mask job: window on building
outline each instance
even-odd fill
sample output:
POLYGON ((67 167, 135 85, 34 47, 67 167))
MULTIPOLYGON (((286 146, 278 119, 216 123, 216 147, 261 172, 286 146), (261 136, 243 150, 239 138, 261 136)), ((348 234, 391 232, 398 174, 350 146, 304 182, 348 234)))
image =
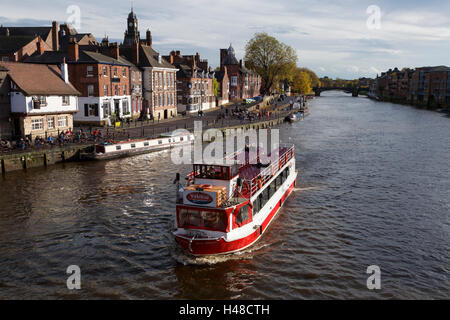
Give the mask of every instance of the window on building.
POLYGON ((68 123, 67 118, 67 116, 58 116, 58 127, 67 127, 68 123))
POLYGON ((123 114, 126 115, 130 114, 130 110, 129 106, 128 101, 129 100, 126 99, 122 100, 122 104, 123 114))
POLYGON ((111 114, 110 109, 110 103, 108 102, 104 102, 103 105, 103 112, 104 118, 106 118, 111 114))
POLYGON ((237 86, 238 81, 237 80, 237 76, 232 76, 231 79, 231 86, 237 86))
POLYGON ((159 81, 159 87, 162 87, 163 85, 163 80, 162 73, 158 73, 159 81))
POLYGON ((32 130, 42 130, 43 128, 43 118, 38 118, 40 119, 32 119, 32 130))
POLYGON ((3 56, 1 60, 4 62, 8 62, 9 61, 9 57, 5 56, 3 56))
POLYGON ((127 85, 123 85, 123 94, 126 95, 127 95, 127 85))
POLYGON ((39 96, 38 98, 41 106, 45 106, 47 105, 46 96, 39 96))
POLYGON ((54 117, 48 117, 47 120, 47 128, 50 129, 54 129, 55 127, 55 121, 54 117))
POLYGON ((108 96, 108 85, 104 85, 104 96, 108 96))
POLYGON ((108 76, 107 67, 105 66, 103 66, 103 76, 107 77, 108 76))
POLYGON ((32 100, 33 104, 33 109, 40 109, 42 107, 47 105, 46 98, 45 96, 34 96, 32 100))
POLYGON ((132 71, 132 80, 135 81, 135 73, 136 72, 132 71))
POLYGON ((117 96, 119 95, 119 89, 117 85, 115 85, 114 88, 114 95, 117 96))
POLYGON ((117 68, 115 68, 117 67, 113 68, 113 76, 116 77, 117 77, 117 68))
POLYGON ((87 77, 92 77, 94 75, 93 70, 93 66, 87 66, 87 77))
POLYGON ((70 103, 70 101, 69 96, 62 96, 62 105, 65 106, 69 105, 70 103))
POLYGON ((90 97, 94 96, 94 85, 88 85, 87 88, 88 93, 88 97, 90 97))
POLYGON ((96 118, 99 114, 98 108, 98 104, 85 104, 84 107, 84 113, 85 117, 96 116, 96 118))
POLYGON ((127 76, 127 72, 126 68, 122 68, 122 77, 126 77, 127 76))

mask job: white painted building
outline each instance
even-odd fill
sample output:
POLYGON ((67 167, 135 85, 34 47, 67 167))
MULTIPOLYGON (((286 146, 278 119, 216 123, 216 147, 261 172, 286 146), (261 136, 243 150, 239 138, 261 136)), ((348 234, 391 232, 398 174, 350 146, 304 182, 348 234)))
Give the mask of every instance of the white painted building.
POLYGON ((73 128, 73 114, 78 113, 78 97, 80 94, 70 83, 68 78, 67 65, 63 63, 60 70, 58 67, 41 64, 19 63, 10 63, 0 62, 0 65, 8 69, 9 89, 11 114, 13 123, 14 134, 18 136, 30 135, 35 136, 54 135, 61 131, 65 131, 73 128))

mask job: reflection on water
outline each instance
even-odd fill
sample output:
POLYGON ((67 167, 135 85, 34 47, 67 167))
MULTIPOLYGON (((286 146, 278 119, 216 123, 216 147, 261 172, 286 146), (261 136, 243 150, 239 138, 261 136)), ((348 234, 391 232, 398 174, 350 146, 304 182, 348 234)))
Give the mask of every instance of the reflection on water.
POLYGON ((330 92, 311 102, 311 115, 304 121, 281 127, 281 141, 295 143, 299 182, 296 189, 262 239, 254 246, 238 254, 217 257, 191 258, 180 251, 171 236, 174 207, 174 187, 172 183, 175 173, 187 174, 190 167, 171 164, 169 151, 104 162, 74 163, 8 174, 0 182, 0 298, 111 298, 158 299, 189 298, 198 299, 405 298, 449 298, 450 178, 448 167, 450 160, 450 123, 448 118, 437 113, 330 92), (80 265, 82 275, 82 290, 74 292, 67 290, 65 269, 72 264, 80 265), (382 274, 382 290, 375 292, 366 289, 366 267, 375 264, 380 266, 382 274))

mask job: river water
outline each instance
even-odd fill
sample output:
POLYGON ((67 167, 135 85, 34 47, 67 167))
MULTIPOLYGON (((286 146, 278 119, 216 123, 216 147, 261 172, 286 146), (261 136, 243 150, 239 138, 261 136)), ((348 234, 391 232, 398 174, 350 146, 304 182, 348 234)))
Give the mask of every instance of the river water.
POLYGON ((174 188, 172 184, 175 172, 187 173, 190 167, 173 165, 169 153, 163 152, 104 162, 73 163, 7 174, 0 182, 0 299, 79 299, 327 299, 450 298, 450 119, 440 114, 407 106, 372 101, 366 98, 354 98, 340 92, 326 92, 311 102, 311 115, 301 122, 280 127, 281 141, 295 143, 299 181, 295 190, 261 240, 250 249, 239 254, 217 258, 190 259, 180 252, 171 237, 174 203, 174 188), (66 268, 70 265, 78 265, 81 270, 81 290, 68 290, 66 268), (381 269, 381 290, 368 290, 366 268, 375 264, 381 269))

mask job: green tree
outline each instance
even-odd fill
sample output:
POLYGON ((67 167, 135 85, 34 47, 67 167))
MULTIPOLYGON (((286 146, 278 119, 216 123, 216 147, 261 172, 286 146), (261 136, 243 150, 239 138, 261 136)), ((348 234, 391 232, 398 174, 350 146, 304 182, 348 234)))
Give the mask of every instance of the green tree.
POLYGON ((287 45, 280 42, 276 39, 266 33, 256 33, 252 39, 247 42, 245 55, 246 67, 254 71, 260 75, 262 79, 261 93, 266 94, 270 93, 274 86, 278 84, 281 80, 291 78, 296 66, 297 56, 294 49, 287 45))

